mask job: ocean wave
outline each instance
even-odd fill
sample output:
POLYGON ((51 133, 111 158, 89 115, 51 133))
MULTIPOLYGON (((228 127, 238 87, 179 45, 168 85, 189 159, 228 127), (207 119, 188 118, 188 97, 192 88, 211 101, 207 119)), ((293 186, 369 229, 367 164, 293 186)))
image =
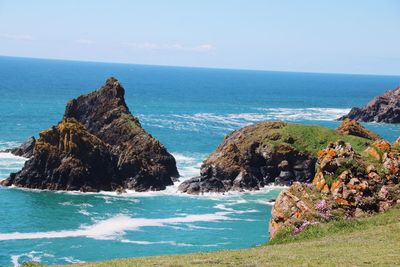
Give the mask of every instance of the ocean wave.
POLYGON ((267 113, 271 117, 275 118, 277 120, 291 121, 306 120, 331 121, 338 119, 338 118, 347 114, 350 112, 350 108, 258 108, 256 109, 267 113))
POLYGON ((78 210, 78 214, 79 213, 86 216, 90 216, 91 214, 91 213, 84 209, 80 209, 82 210, 78 210))
POLYGON ((200 168, 203 161, 207 156, 207 154, 199 153, 185 153, 172 152, 171 154, 173 155, 176 160, 178 170, 181 176, 180 179, 181 180, 194 177, 199 176, 200 172, 200 168))
POLYGON ((65 206, 72 206, 82 208, 93 207, 93 205, 88 203, 78 203, 76 204, 70 201, 65 201, 67 202, 63 202, 59 203, 60 205, 65 206))
POLYGON ((138 115, 145 126, 161 128, 168 128, 178 131, 203 132, 211 129, 216 132, 223 132, 232 131, 239 128, 253 123, 265 121, 276 121, 276 120, 292 122, 301 121, 333 121, 342 116, 348 113, 351 110, 347 108, 254 108, 255 112, 251 112, 234 114, 199 113, 193 114, 140 114, 138 115))
POLYGON ((217 209, 229 212, 234 214, 238 214, 251 213, 260 212, 257 210, 253 209, 241 210, 237 210, 226 206, 230 204, 218 204, 213 207, 216 209, 217 209))
POLYGON ((176 246, 193 247, 193 246, 200 247, 217 247, 221 245, 225 245, 230 243, 228 242, 219 243, 211 244, 195 244, 187 243, 172 241, 146 241, 122 239, 123 240, 119 240, 123 243, 127 243, 139 245, 146 245, 163 244, 167 244, 172 246, 176 246))
POLYGON ((62 260, 66 262, 67 263, 75 264, 80 263, 85 263, 85 261, 82 261, 74 258, 70 256, 69 257, 65 257, 59 258, 62 260))
POLYGON ((20 142, 12 141, 0 141, 0 151, 3 150, 4 150, 17 147, 18 146, 22 144, 20 142))
POLYGON ((35 262, 41 262, 42 258, 45 257, 50 258, 54 258, 54 255, 47 253, 35 251, 31 251, 31 252, 16 255, 12 255, 10 256, 11 262, 12 263, 14 267, 17 267, 24 262, 30 261, 35 262))
POLYGON ((275 203, 275 201, 273 201, 262 199, 258 199, 253 201, 254 203, 261 204, 269 206, 273 206, 275 203))
POLYGON ((6 178, 10 175, 10 173, 18 171, 22 168, 27 158, 16 156, 10 153, 0 152, 0 180, 2 180, 6 178))
POLYGON ((138 230, 143 227, 162 227, 170 225, 200 222, 211 222, 229 220, 235 220, 227 216, 232 212, 215 212, 217 213, 203 214, 196 214, 179 217, 156 219, 138 218, 134 218, 124 215, 118 215, 111 218, 99 221, 92 225, 84 225, 77 229, 71 230, 50 231, 44 232, 30 232, 25 233, 21 232, 7 233, 0 233, 0 240, 3 241, 11 240, 34 239, 59 238, 78 237, 84 237, 101 240, 112 240, 124 235, 126 231, 131 231, 138 230))

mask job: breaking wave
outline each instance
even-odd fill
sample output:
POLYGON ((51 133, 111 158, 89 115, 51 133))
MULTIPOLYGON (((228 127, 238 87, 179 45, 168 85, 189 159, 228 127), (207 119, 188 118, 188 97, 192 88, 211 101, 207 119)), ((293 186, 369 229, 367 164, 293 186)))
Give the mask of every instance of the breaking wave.
POLYGON ((263 121, 275 121, 277 120, 293 122, 300 121, 333 121, 342 116, 348 113, 351 110, 347 108, 254 108, 255 112, 232 114, 199 113, 193 114, 141 114, 139 116, 143 124, 151 127, 172 129, 178 131, 183 131, 200 132, 206 129, 211 129, 215 131, 231 131, 250 124, 263 121))
POLYGON ((27 159, 23 157, 16 156, 10 153, 5 153, 1 152, 0 155, 0 180, 2 180, 8 177, 10 173, 18 171, 22 168, 24 164, 27 159))
POLYGON ((79 237, 84 237, 101 240, 108 240, 117 239, 125 234, 126 231, 131 231, 138 230, 143 227, 163 227, 163 226, 187 223, 202 222, 208 222, 228 220, 233 220, 227 216, 231 212, 217 212, 215 213, 207 214, 189 215, 181 217, 177 217, 158 219, 134 218, 124 215, 118 215, 114 217, 100 221, 92 225, 86 226, 81 226, 79 229, 69 230, 38 232, 25 233, 21 232, 7 233, 0 233, 0 241, 11 240, 33 239, 56 238, 79 237))

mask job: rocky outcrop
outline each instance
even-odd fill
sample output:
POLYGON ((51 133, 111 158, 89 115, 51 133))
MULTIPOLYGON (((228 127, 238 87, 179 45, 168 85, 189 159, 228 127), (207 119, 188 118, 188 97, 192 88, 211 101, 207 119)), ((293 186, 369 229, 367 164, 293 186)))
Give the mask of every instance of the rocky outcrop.
POLYGON ((5 150, 4 152, 12 153, 13 154, 17 156, 26 157, 24 158, 29 158, 33 155, 33 151, 35 144, 36 140, 35 137, 31 136, 33 137, 28 138, 25 142, 18 147, 10 149, 5 150))
POLYGON ((366 138, 372 140, 377 140, 382 138, 380 136, 365 128, 359 123, 355 120, 349 119, 347 117, 335 131, 341 134, 351 135, 366 138))
POLYGON ((289 139, 279 144, 273 144, 273 141, 281 140, 282 136, 276 131, 288 125, 282 122, 273 122, 271 123, 261 123, 245 127, 228 135, 220 146, 203 163, 201 170, 201 176, 184 181, 179 187, 180 191, 192 194, 197 194, 207 192, 225 192, 231 190, 256 190, 268 184, 274 183, 282 185, 288 185, 295 181, 310 181, 314 174, 315 158, 308 154, 294 148, 290 144, 293 140, 289 139))
POLYGON ((362 108, 355 107, 346 115, 339 119, 342 120, 348 118, 353 119, 358 121, 371 122, 397 123, 400 123, 400 87, 397 87, 396 89, 385 92, 382 96, 378 96, 369 102, 366 107, 362 108))
POLYGON ((387 146, 387 141, 377 140, 363 153, 357 153, 350 144, 339 141, 330 144, 319 153, 316 174, 313 180, 312 184, 296 183, 286 190, 281 192, 273 206, 270 224, 270 239, 274 238, 278 233, 285 230, 297 235, 309 225, 339 219, 345 219, 364 216, 376 212, 382 212, 400 203, 400 151, 387 146), (383 156, 378 159, 374 158, 368 151, 372 149, 383 156))
POLYGON ((76 190, 87 191, 132 189, 137 191, 156 190, 162 190, 168 185, 174 184, 171 180, 179 176, 174 158, 161 143, 146 132, 141 126, 138 119, 131 115, 124 99, 124 89, 116 79, 110 77, 99 90, 81 96, 68 102, 63 120, 55 127, 41 133, 34 146, 33 157, 28 161, 20 172, 11 175, 7 180, 3 181, 3 185, 13 185, 32 188, 62 190, 76 190))
POLYGON ((116 166, 118 159, 111 152, 108 145, 95 136, 91 134, 79 123, 73 119, 65 119, 56 126, 41 132, 35 146, 33 157, 27 161, 23 169, 19 172, 11 175, 3 184, 40 189, 93 191, 102 190, 114 190, 123 183, 117 175, 116 166))
MULTIPOLYGON (((194 194, 199 194, 207 192, 224 192, 232 190, 257 190, 268 184, 285 185, 290 185, 294 182, 311 182, 314 177, 317 151, 328 143, 330 139, 342 137, 349 140, 349 136, 336 133, 332 130, 323 127, 297 124, 290 124, 282 122, 265 122, 247 126, 228 135, 217 149, 202 164, 200 176, 184 181, 179 187, 179 191, 194 194)), ((358 139, 359 143, 368 144, 369 140, 362 138, 358 139)))

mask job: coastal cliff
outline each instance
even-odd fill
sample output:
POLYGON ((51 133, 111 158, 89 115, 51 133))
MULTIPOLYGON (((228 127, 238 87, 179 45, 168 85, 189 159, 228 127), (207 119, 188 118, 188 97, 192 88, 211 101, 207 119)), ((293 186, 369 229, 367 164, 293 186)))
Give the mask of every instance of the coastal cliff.
POLYGON ((244 127, 227 135, 219 147, 202 163, 200 176, 184 181, 179 187, 180 191, 192 194, 200 194, 206 192, 225 192, 233 190, 239 191, 244 190, 257 190, 268 184, 283 185, 290 185, 294 182, 311 182, 315 174, 315 166, 317 159, 317 152, 322 149, 330 142, 342 139, 353 144, 359 152, 365 150, 375 137, 360 125, 358 131, 349 130, 356 124, 343 125, 340 131, 335 131, 321 126, 293 124, 282 122, 264 122, 244 127))
POLYGON ((355 218, 361 217, 378 212, 383 212, 400 203, 400 163, 399 140, 392 145, 381 138, 373 143, 365 150, 360 153, 354 150, 351 144, 341 141, 331 143, 318 153, 317 167, 315 176, 311 184, 300 183, 296 182, 286 190, 282 191, 277 198, 272 210, 269 230, 271 240, 280 233, 298 234, 311 225, 333 220, 355 218))
POLYGON ((368 103, 366 107, 362 108, 355 107, 346 115, 338 119, 343 120, 347 118, 359 121, 368 122, 373 122, 396 123, 400 123, 400 87, 395 88, 386 92, 382 95, 374 98, 368 103))
POLYGON ((58 125, 40 133, 39 139, 32 142, 31 157, 20 172, 11 174, 9 178, 2 181, 2 185, 8 186, 13 185, 23 187, 56 190, 75 190, 86 191, 115 190, 132 189, 137 191, 156 190, 163 190, 168 185, 173 185, 172 179, 179 177, 174 158, 159 141, 154 138, 142 128, 138 119, 131 114, 125 102, 124 96, 125 90, 115 78, 109 78, 99 90, 81 96, 68 102, 63 119, 58 125))

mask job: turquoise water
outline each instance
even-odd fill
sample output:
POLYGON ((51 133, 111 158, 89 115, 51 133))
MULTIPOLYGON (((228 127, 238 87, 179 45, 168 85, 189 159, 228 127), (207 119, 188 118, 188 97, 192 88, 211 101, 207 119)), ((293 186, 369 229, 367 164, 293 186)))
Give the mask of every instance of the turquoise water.
MULTIPOLYGON (((272 72, 204 69, 59 61, 0 57, 0 150, 17 145, 30 136, 57 123, 61 119, 67 99, 98 88, 108 76, 116 76, 126 88, 126 100, 131 110, 141 121, 144 128, 163 143, 176 157, 179 170, 184 179, 198 174, 201 161, 216 148, 225 134, 242 126, 259 121, 272 120, 283 120, 336 127, 339 123, 333 120, 346 113, 351 106, 363 105, 374 96, 400 85, 400 77, 272 72)), ((116 258, 252 247, 265 243, 268 239, 268 222, 272 205, 267 200, 275 197, 281 189, 270 187, 256 193, 235 193, 226 195, 190 196, 178 194, 175 185, 162 192, 140 193, 131 192, 120 197, 112 193, 90 194, 34 191, 0 187, 0 266, 16 266, 23 261, 32 260, 48 263, 62 263, 101 260, 116 258)), ((0 179, 6 178, 9 173, 22 167, 24 159, 1 153, 0 158, 0 179)), ((364 124, 392 142, 400 135, 400 125, 364 124)))

